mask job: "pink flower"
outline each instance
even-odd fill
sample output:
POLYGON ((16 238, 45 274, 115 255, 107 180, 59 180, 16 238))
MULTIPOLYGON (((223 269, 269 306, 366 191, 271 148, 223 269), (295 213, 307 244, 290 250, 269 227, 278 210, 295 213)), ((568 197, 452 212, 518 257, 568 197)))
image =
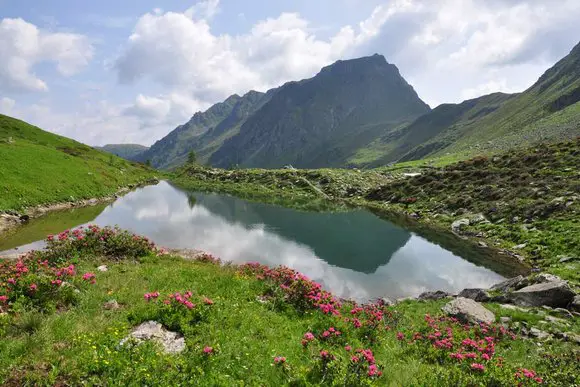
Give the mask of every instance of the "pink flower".
POLYGON ((52 280, 51 283, 53 285, 60 286, 62 284, 62 280, 58 279, 54 280, 52 280))
POLYGON ((396 336, 399 341, 404 340, 405 337, 403 333, 402 332, 398 332, 396 336))
POLYGON ((483 371, 484 371, 485 367, 482 364, 478 363, 472 363, 470 367, 471 367, 472 370, 483 371))
POLYGON ((213 348, 209 346, 205 346, 203 350, 203 353, 208 355, 213 353, 213 348))
POLYGON ((34 292, 36 291, 38 287, 37 285, 33 283, 33 285, 32 283, 29 287, 30 290, 34 292))
POLYGON ((324 331, 322 335, 323 338, 326 338, 330 336, 330 332, 328 331, 324 331))
POLYGON ((195 307, 195 303, 194 305, 193 303, 189 301, 185 301, 183 304, 189 309, 193 309, 195 307))
POLYGON ((352 355, 351 360, 354 363, 358 363, 360 359, 359 358, 358 356, 353 356, 352 355))
POLYGON ((486 353, 483 353, 481 356, 482 359, 488 361, 492 358, 486 353))
POLYGON ((214 304, 213 300, 210 299, 206 297, 204 297, 203 302, 207 305, 212 305, 214 304))
POLYGON ((88 273, 83 274, 82 279, 87 281, 91 280, 95 278, 95 274, 90 272, 86 272, 88 273))
POLYGON ((314 340, 315 338, 315 336, 310 332, 306 332, 308 333, 305 333, 303 337, 304 337, 305 340, 310 341, 314 340))
POLYGON ((371 364, 369 367, 368 372, 368 376, 372 377, 373 376, 380 376, 381 374, 381 373, 378 369, 378 368, 375 364, 371 364))
POLYGON ((286 362, 286 358, 285 357, 277 356, 275 357, 274 358, 274 363, 280 365, 286 362))
POLYGON ((351 351, 352 347, 350 345, 346 345, 345 348, 346 351, 351 351))
POLYGON ((0 297, 0 303, 4 303, 7 302, 8 298, 7 296, 3 295, 1 296, 0 297))
POLYGON ((7 282, 10 284, 14 285, 16 284, 16 280, 14 278, 11 278, 7 279, 7 282))

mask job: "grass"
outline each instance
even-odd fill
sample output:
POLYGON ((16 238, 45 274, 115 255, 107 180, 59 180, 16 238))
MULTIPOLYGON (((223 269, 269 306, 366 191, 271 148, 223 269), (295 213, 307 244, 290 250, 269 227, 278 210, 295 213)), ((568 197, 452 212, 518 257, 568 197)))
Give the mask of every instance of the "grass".
POLYGON ((72 140, 43 131, 22 121, 0 114, 0 211, 22 211, 29 207, 41 205, 107 196, 116 192, 122 187, 143 182, 153 177, 154 171, 140 164, 134 163, 97 151, 90 147, 72 140))
MULTIPOLYGON (((444 300, 430 302, 406 301, 394 307, 370 306, 368 311, 381 311, 384 317, 375 326, 367 309, 354 314, 349 311, 357 305, 346 302, 340 307, 341 317, 325 313, 304 303, 300 287, 309 283, 301 280, 289 286, 297 292, 282 290, 278 281, 262 274, 262 268, 243 269, 233 265, 221 265, 210 259, 188 260, 152 252, 136 259, 124 258, 114 251, 123 251, 126 239, 111 239, 116 243, 102 242, 116 258, 112 260, 92 255, 81 243, 71 242, 75 248, 56 251, 72 253, 78 275, 67 280, 79 289, 73 303, 41 309, 24 302, 39 295, 25 291, 0 318, 0 384, 11 385, 239 385, 468 385, 511 384, 518 368, 534 369, 549 385, 571 385, 578 377, 577 349, 570 343, 556 340, 539 346, 531 340, 498 336, 492 359, 503 358, 503 367, 497 367, 493 360, 486 364, 486 372, 473 371, 448 357, 449 350, 436 349, 426 338, 414 341, 410 338, 418 332, 425 335, 450 327, 457 337, 456 342, 479 332, 478 327, 466 328, 446 320, 438 320, 444 300), (153 342, 135 346, 118 344, 136 324, 152 319, 164 321, 185 336, 186 351, 177 355, 166 355, 153 342), (183 308, 168 309, 160 302, 166 295, 191 290, 197 306, 190 310, 183 308), (351 358, 357 349, 371 349, 382 376, 368 377, 369 365, 354 364, 351 358), (320 335, 331 326, 341 331, 341 335, 326 341, 320 335), (96 282, 92 285, 78 278, 84 272, 96 273, 96 282), (104 310, 102 304, 114 298, 122 306, 116 310, 104 310), (157 301, 144 301, 143 294, 152 290, 161 293, 157 301), (320 350, 328 351, 337 358, 329 362, 321 360, 320 350), (304 345, 302 341, 308 331, 316 337, 304 345), (279 366, 273 362, 276 356, 284 356, 285 362, 279 366), (96 266, 107 263, 109 271, 97 272, 96 266), (353 317, 361 318, 362 328, 355 328, 354 322, 353 317), (211 355, 204 354, 205 347, 212 347, 211 355), (212 306, 202 302, 207 297, 213 301, 212 306), (545 355, 555 356, 556 361, 548 360, 545 355)), ((32 271, 18 281, 37 278, 32 263, 27 263, 32 271)), ((58 254, 47 254, 50 265, 58 254)), ((7 279, 0 269, 0 283, 7 279)), ((59 261, 58 265, 65 266, 70 262, 59 261)))

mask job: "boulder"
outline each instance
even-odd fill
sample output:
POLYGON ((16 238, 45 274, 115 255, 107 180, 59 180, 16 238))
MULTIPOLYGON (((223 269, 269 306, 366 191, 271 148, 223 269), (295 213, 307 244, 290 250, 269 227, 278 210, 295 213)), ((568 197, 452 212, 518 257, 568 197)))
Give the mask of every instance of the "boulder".
POLYGON ((567 307, 573 300, 575 295, 566 282, 562 281, 553 281, 551 282, 539 283, 522 288, 510 294, 509 297, 514 304, 524 306, 540 306, 544 305, 552 307, 567 307))
POLYGON ((172 354, 179 353, 185 350, 185 339, 178 333, 166 330, 161 324, 155 321, 147 321, 138 326, 125 338, 121 340, 120 345, 123 345, 131 340, 141 343, 141 342, 151 340, 160 344, 165 352, 172 354))
POLYGON ((97 269, 100 272, 104 272, 108 271, 108 267, 105 265, 100 265, 102 266, 98 266, 97 269))
POLYGON ((429 300, 437 300, 449 297, 451 296, 451 294, 444 291, 443 291, 437 290, 439 291, 433 291, 421 293, 417 298, 419 300, 424 300, 422 301, 429 300))
POLYGON ((486 290, 479 288, 469 288, 461 291, 458 296, 466 298, 471 299, 478 302, 486 302, 490 300, 490 296, 487 292, 486 290))
POLYGON ((463 322, 467 322, 476 324, 483 323, 491 324, 495 321, 495 317, 494 313, 484 307, 476 301, 462 297, 458 297, 442 307, 443 312, 458 319, 463 322))
POLYGON ((497 290, 502 292, 506 292, 510 290, 515 289, 520 282, 524 280, 524 277, 521 275, 516 276, 518 277, 514 277, 506 280, 494 285, 489 289, 492 290, 497 290))
POLYGON ((452 232, 457 233, 459 233, 464 227, 469 225, 470 223, 469 219, 465 218, 461 219, 460 219, 453 222, 451 226, 452 232))
POLYGON ((552 335, 546 332, 540 330, 534 327, 531 327, 528 332, 528 336, 536 338, 540 340, 544 340, 549 339, 553 336, 552 335))
POLYGON ((563 281, 561 278, 555 275, 547 273, 540 273, 534 278, 533 283, 534 284, 552 282, 559 281, 563 281))
POLYGON ((470 224, 486 223, 490 223, 489 222, 485 217, 483 214, 477 214, 475 215, 469 219, 470 224))

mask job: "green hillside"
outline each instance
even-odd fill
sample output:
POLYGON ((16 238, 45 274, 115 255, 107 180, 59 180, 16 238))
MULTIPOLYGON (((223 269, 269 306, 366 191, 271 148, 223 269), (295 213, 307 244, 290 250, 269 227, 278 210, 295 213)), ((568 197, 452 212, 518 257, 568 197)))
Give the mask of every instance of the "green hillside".
POLYGON ((111 154, 106 154, 78 142, 50 133, 11 117, 0 115, 0 210, 21 210, 29 206, 104 196, 115 192, 121 187, 140 182, 152 177, 153 171, 142 165, 124 160, 111 154))
POLYGON ((94 147, 95 149, 109 153, 111 153, 119 157, 132 161, 137 160, 138 156, 150 148, 139 144, 108 144, 101 147, 94 147))
MULTIPOLYGON (((515 144, 522 145, 530 145, 545 141, 558 141, 576 137, 580 134, 580 43, 569 54, 544 73, 535 84, 523 92, 507 99, 492 112, 473 119, 450 125, 442 130, 436 127, 431 127, 431 137, 401 157, 400 149, 383 157, 400 161, 413 160, 428 157, 440 157, 449 154, 455 154, 463 158, 479 153, 492 153, 509 149, 515 144)), ((423 129, 417 122, 405 129, 405 137, 412 138, 422 135, 423 129)), ((437 108, 432 112, 419 120, 431 120, 433 115, 440 113, 437 108)))

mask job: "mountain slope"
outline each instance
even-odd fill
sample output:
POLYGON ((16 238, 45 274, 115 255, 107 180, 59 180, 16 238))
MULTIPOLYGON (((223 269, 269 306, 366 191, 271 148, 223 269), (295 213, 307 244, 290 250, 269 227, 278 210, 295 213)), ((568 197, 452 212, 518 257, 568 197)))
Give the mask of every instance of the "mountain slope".
POLYGON ((11 117, 0 115, 0 210, 20 210, 29 206, 104 196, 116 192, 120 187, 139 182, 152 177, 153 171, 140 164, 132 163, 110 154, 106 154, 81 143, 50 133, 11 117))
POLYGON ((198 112, 184 125, 179 126, 165 137, 158 141, 147 151, 138 156, 138 160, 143 162, 150 160, 153 166, 161 168, 171 168, 182 164, 187 160, 187 156, 190 151, 194 151, 197 155, 200 162, 206 162, 212 153, 222 144, 224 140, 236 134, 240 126, 249 116, 269 99, 272 92, 264 93, 251 91, 243 96, 233 95, 223 102, 214 105, 204 112, 198 112))
POLYGON ((465 101, 459 104, 442 104, 417 119, 409 125, 403 126, 379 139, 366 148, 360 150, 352 160, 354 163, 372 166, 378 166, 397 161, 403 157, 408 158, 420 158, 437 149, 449 145, 446 143, 433 141, 427 146, 420 146, 443 132, 449 133, 450 138, 453 133, 461 133, 464 128, 480 121, 488 115, 493 113, 508 101, 517 96, 516 94, 496 93, 465 101))
POLYGON ((369 57, 337 62, 322 69, 315 77, 297 82, 290 82, 280 87, 270 100, 242 125, 238 134, 227 140, 209 159, 212 165, 226 167, 237 165, 245 167, 279 167, 289 164, 299 167, 340 166, 347 164, 346 160, 354 154, 358 148, 365 146, 388 131, 429 111, 428 105, 421 101, 414 90, 400 75, 396 66, 387 63, 383 56, 375 55, 369 57))
POLYGON ((150 148, 139 144, 108 144, 101 147, 94 147, 95 149, 109 153, 111 153, 119 157, 123 158, 127 160, 136 160, 140 154, 150 148))
MULTIPOLYGON (((511 148, 514 144, 523 145, 536 143, 542 141, 556 141, 580 136, 580 42, 569 54, 544 73, 535 84, 525 91, 510 98, 493 112, 459 127, 453 125, 441 130, 433 130, 432 137, 400 159, 401 161, 440 156, 450 153, 468 156, 475 153, 500 151, 511 148)), ((407 128, 407 136, 413 138, 421 129, 412 125, 407 128)), ((436 113, 436 108, 431 114, 436 113)))

